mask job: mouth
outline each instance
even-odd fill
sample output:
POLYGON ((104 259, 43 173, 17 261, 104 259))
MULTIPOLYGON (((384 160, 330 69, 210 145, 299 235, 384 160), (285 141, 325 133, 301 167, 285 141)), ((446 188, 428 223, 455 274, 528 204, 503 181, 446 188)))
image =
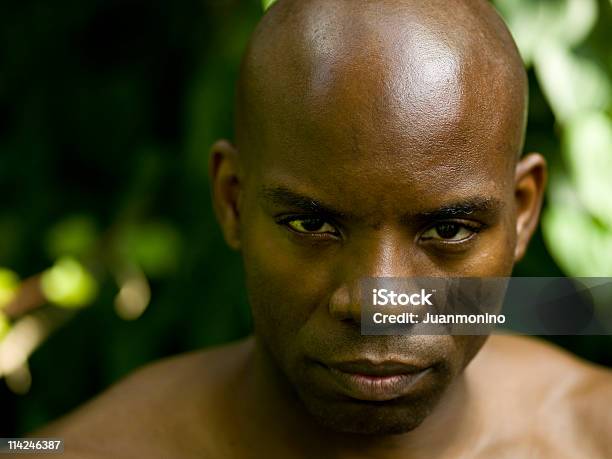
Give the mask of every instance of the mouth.
POLYGON ((328 364, 321 364, 322 368, 334 382, 340 392, 356 400, 374 402, 383 402, 393 400, 407 395, 416 390, 419 383, 431 373, 434 368, 430 366, 422 367, 400 362, 392 361, 374 362, 367 360, 358 360, 328 364))

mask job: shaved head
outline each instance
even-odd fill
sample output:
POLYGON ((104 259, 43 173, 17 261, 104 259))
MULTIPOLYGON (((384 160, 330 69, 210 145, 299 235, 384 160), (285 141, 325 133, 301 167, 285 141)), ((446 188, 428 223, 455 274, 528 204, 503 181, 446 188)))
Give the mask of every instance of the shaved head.
POLYGON ((513 40, 504 23, 490 4, 483 0, 436 0, 425 2, 418 0, 278 0, 264 17, 253 36, 243 62, 237 96, 237 147, 245 156, 268 149, 270 137, 285 133, 287 137, 275 139, 291 149, 291 137, 298 131, 303 135, 318 137, 331 127, 351 134, 355 154, 359 153, 362 135, 380 138, 381 150, 393 148, 388 139, 402 139, 424 151, 439 143, 453 143, 458 150, 483 148, 478 140, 494 137, 502 142, 494 146, 497 152, 518 157, 522 149, 526 116, 527 80, 522 61, 513 40))
POLYGON ((238 87, 236 117, 236 144, 221 140, 213 146, 209 168, 218 217, 229 245, 241 251, 258 347, 271 366, 270 379, 281 375, 314 418, 332 430, 355 433, 384 434, 412 431, 427 417, 483 344, 484 337, 362 336, 360 332, 359 280, 368 277, 509 277, 516 261, 521 258, 537 224, 545 179, 545 160, 534 153, 520 159, 526 122, 527 80, 521 57, 505 25, 487 1, 474 0, 276 0, 254 32, 243 61, 238 87), (403 387, 401 396, 383 403, 329 369, 339 362, 366 361, 412 362, 428 373, 420 383, 403 387))

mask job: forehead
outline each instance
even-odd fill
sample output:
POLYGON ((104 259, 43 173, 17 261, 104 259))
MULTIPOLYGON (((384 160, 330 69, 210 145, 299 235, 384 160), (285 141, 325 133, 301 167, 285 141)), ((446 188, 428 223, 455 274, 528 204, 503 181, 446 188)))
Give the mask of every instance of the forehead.
POLYGON ((257 114, 251 118, 249 139, 238 144, 245 155, 256 158, 252 165, 262 181, 294 181, 333 194, 380 200, 385 194, 399 200, 411 196, 428 196, 470 192, 498 192, 509 185, 522 136, 524 104, 521 79, 511 74, 517 67, 508 64, 506 56, 487 50, 485 44, 501 40, 488 28, 457 20, 449 27, 448 18, 417 12, 397 12, 376 9, 391 2, 362 2, 356 11, 353 2, 327 2, 291 18, 292 28, 277 27, 267 33, 265 46, 260 44, 247 60, 248 91, 246 109, 257 114))
POLYGON ((340 212, 378 222, 388 217, 395 220, 398 216, 430 211, 457 203, 469 201, 489 200, 502 203, 512 199, 511 175, 506 173, 501 165, 490 162, 472 162, 459 155, 443 162, 424 154, 410 157, 402 154, 395 155, 361 154, 353 155, 330 151, 321 154, 309 152, 294 151, 273 161, 263 162, 252 177, 251 183, 261 199, 267 198, 261 191, 278 188, 286 189, 300 196, 327 204, 340 212))
POLYGON ((345 80, 339 77, 324 97, 310 92, 306 97, 291 101, 302 110, 271 110, 262 129, 261 140, 253 166, 262 186, 283 186, 351 209, 405 211, 407 205, 425 209, 479 195, 505 199, 511 189, 516 153, 512 144, 500 129, 500 123, 495 120, 470 116, 470 108, 460 101, 454 105, 449 100, 427 101, 431 108, 416 110, 411 102, 391 100, 389 95, 373 93, 376 86, 349 77, 345 80))
POLYGON ((435 207, 446 201, 459 201, 479 194, 503 199, 511 189, 516 155, 513 144, 500 129, 501 124, 492 118, 470 116, 470 108, 463 100, 454 101, 454 94, 435 100, 428 100, 419 108, 404 95, 402 100, 394 99, 380 86, 348 76, 338 76, 324 96, 311 92, 300 98, 286 100, 292 109, 271 109, 261 130, 260 143, 254 156, 257 160, 251 163, 261 184, 268 186, 281 185, 332 202, 343 201, 343 205, 350 208, 369 206, 373 209, 405 207, 409 200, 413 206, 435 207))

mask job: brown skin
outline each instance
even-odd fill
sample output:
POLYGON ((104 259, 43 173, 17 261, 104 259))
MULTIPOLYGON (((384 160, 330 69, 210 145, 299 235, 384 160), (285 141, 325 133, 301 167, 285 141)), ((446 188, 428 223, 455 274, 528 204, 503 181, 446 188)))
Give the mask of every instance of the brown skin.
MULTIPOLYGON (((320 426, 302 409, 289 388, 260 369, 253 337, 225 347, 191 353, 159 361, 139 370, 73 413, 31 435, 64 438, 66 458, 183 458, 292 459, 331 458, 510 459, 523 458, 608 459, 612 452, 609 435, 612 422, 609 411, 612 389, 609 371, 584 362, 548 344, 529 338, 492 336, 427 419, 417 428, 405 434, 378 437, 340 434, 320 426)), ((16 459, 29 457, 19 454, 16 459)))
POLYGON ((401 0, 279 0, 257 28, 244 61, 238 95, 236 144, 219 140, 211 151, 210 169, 214 206, 227 243, 242 253, 256 336, 236 344, 166 360, 143 369, 75 413, 36 433, 64 437, 74 457, 124 457, 401 458, 611 457, 612 449, 605 433, 612 430, 608 407, 612 398, 612 379, 607 371, 582 362, 533 339, 504 337, 452 336, 360 336, 358 280, 369 276, 508 276, 525 251, 538 220, 546 174, 543 157, 532 153, 519 160, 525 123, 526 79, 518 53, 503 23, 485 1, 460 2, 401 0), (327 367, 355 359, 402 361, 429 369, 419 383, 408 387, 403 396, 389 402, 363 403, 341 389, 327 367), (440 218, 440 209, 456 208, 470 204, 473 211, 440 218))
POLYGON ((534 153, 517 163, 523 136, 526 93, 523 64, 502 22, 487 5, 469 2, 450 11, 417 2, 378 1, 374 3, 347 1, 279 2, 256 31, 243 65, 239 94, 237 146, 221 141, 214 146, 210 169, 216 209, 228 243, 242 253, 260 351, 287 378, 312 416, 332 430, 364 434, 402 433, 417 428, 484 343, 484 337, 434 336, 362 337, 359 328, 358 284, 361 277, 450 276, 508 276, 524 250, 538 217, 545 177, 544 159, 534 153), (419 387, 393 404, 363 403, 336 388, 327 368, 335 363, 362 359, 376 362, 392 360, 432 369, 419 387), (482 200, 493 203, 487 208, 443 219, 426 215, 482 200), (436 235, 440 225, 454 225, 447 240, 436 235), (311 210, 311 201, 330 211, 311 210))

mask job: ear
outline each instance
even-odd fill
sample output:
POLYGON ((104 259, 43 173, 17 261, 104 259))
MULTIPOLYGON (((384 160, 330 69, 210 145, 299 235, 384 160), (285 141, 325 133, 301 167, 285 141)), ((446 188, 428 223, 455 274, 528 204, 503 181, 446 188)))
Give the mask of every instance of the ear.
POLYGON ((228 140, 218 140, 211 148, 209 159, 209 178, 213 207, 227 244, 235 250, 240 250, 240 204, 242 185, 242 178, 238 150, 228 140))
POLYGON ((524 255, 529 242, 538 224, 545 186, 547 179, 547 167, 545 159, 539 153, 531 153, 520 160, 516 166, 515 181, 515 197, 517 216, 516 227, 517 237, 517 241, 515 249, 515 262, 519 261, 524 255))

